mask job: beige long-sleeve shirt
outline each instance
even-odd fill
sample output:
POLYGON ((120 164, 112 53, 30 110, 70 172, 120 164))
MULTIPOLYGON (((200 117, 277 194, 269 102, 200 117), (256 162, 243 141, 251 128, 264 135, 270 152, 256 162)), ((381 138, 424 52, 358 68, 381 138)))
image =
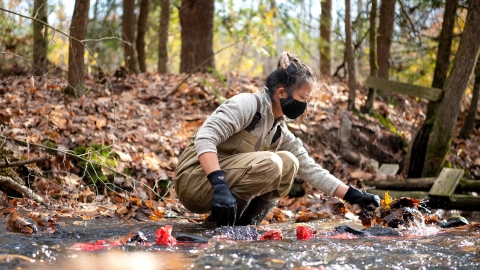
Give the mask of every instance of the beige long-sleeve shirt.
MULTIPOLYGON (((260 98, 261 104, 261 113, 264 125, 264 136, 263 143, 267 146, 269 151, 275 151, 281 141, 278 151, 288 151, 298 158, 299 164, 298 176, 316 188, 321 190, 331 196, 342 182, 320 166, 310 157, 301 140, 288 130, 284 118, 275 122, 272 108, 272 104, 270 99, 264 88, 263 92, 259 94, 254 94, 260 98), (278 125, 280 125, 284 133, 283 141, 277 139, 275 143, 271 143, 278 125)), ((228 139, 232 135, 246 128, 252 120, 257 110, 257 103, 255 98, 252 94, 242 93, 231 98, 217 108, 209 117, 200 128, 196 134, 194 142, 197 156, 207 152, 217 152, 216 146, 228 139)), ((255 137, 260 138, 262 131, 262 122, 261 120, 250 133, 255 137)))

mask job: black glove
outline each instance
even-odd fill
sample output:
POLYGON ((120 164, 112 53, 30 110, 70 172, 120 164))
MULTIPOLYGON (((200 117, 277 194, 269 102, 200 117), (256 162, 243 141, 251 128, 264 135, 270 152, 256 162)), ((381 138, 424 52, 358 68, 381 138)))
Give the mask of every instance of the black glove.
POLYGON ((380 205, 380 198, 376 195, 371 194, 369 193, 363 192, 351 186, 350 186, 343 199, 349 203, 352 204, 357 204, 361 207, 363 208, 373 203, 374 207, 379 207, 380 205))
POLYGON ((237 207, 236 204, 236 200, 231 192, 228 187, 226 181, 226 173, 222 170, 218 170, 210 173, 207 177, 211 184, 214 190, 212 200, 211 221, 216 222, 217 226, 233 225, 235 223, 237 207))

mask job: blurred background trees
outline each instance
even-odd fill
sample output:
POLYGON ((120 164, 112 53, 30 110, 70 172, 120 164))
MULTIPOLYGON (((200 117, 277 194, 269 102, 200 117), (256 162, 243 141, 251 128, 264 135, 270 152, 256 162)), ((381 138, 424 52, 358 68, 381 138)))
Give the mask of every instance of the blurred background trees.
MULTIPOLYGON (((465 29, 479 29, 477 5, 479 0, 431 0, 427 1, 409 0, 369 0, 347 1, 315 0, 105 0, 80 1, 44 0, 2 0, 0 4, 0 28, 3 34, 0 38, 0 77, 3 82, 12 76, 67 76, 71 88, 83 91, 84 76, 93 76, 99 72, 112 75, 121 67, 133 74, 149 72, 168 73, 211 72, 225 76, 265 76, 276 67, 279 53, 285 50, 293 52, 319 69, 322 78, 333 77, 350 82, 350 109, 355 111, 355 93, 368 75, 421 86, 440 88, 444 90, 444 98, 430 103, 415 138, 405 138, 412 141, 411 151, 416 153, 407 171, 409 176, 434 175, 443 164, 442 153, 438 152, 438 144, 447 145, 454 133, 448 129, 439 129, 439 120, 451 124, 456 121, 462 102, 469 101, 474 123, 477 108, 479 87, 472 76, 478 54, 475 34, 468 34, 471 46, 461 50, 465 29), (460 54, 470 61, 460 64, 455 60, 460 54), (434 133, 445 138, 435 143, 431 140, 434 133), (442 161, 434 166, 428 159, 434 156, 442 161), (83 42, 79 42, 59 32, 66 33, 83 42), (428 150, 427 145, 437 149, 435 153, 428 150), (45 23, 54 28, 49 30, 45 23)), ((362 113, 375 112, 374 99, 379 98, 389 100, 390 93, 370 88, 367 102, 363 102, 362 113)), ((467 138, 472 128, 466 125, 461 136, 467 138)))

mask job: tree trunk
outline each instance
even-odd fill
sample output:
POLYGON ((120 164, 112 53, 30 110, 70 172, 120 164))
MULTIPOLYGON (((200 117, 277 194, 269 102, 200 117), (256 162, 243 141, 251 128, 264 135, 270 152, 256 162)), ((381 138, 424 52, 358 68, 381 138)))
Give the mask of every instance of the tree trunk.
POLYGON ((320 71, 322 75, 327 76, 331 76, 331 34, 332 12, 332 0, 322 0, 321 3, 320 33, 319 50, 320 48, 320 71))
POLYGON ((160 24, 158 36, 159 37, 158 54, 158 62, 157 67, 158 73, 164 74, 168 72, 168 52, 167 48, 168 42, 168 33, 170 17, 170 0, 160 0, 161 13, 160 16, 160 24))
MULTIPOLYGON (((48 27, 45 26, 39 22, 33 21, 33 51, 34 73, 37 76, 42 76, 47 70, 47 66, 48 38, 47 31, 48 27)), ((47 23, 48 7, 47 0, 35 0, 34 3, 33 13, 33 17, 47 23)))
MULTIPOLYGON (((439 37, 439 42, 435 69, 432 83, 432 87, 437 88, 443 88, 448 72, 450 61, 451 47, 454 30, 454 25, 456 16, 457 4, 458 0, 447 0, 445 8, 441 31, 439 37)), ((407 173, 408 177, 421 177, 422 175, 426 152, 427 144, 433 125, 431 120, 439 106, 440 100, 438 101, 431 101, 428 103, 426 120, 418 132, 413 138, 407 158, 407 162, 404 167, 407 173), (410 153, 416 153, 413 155, 410 153)))
POLYGON ((475 73, 475 78, 474 85, 471 102, 469 111, 462 129, 459 136, 460 138, 467 139, 472 130, 474 126, 475 118, 477 113, 479 96, 480 88, 480 59, 478 59, 476 64, 475 73))
MULTIPOLYGON (((369 22, 370 22, 369 33, 369 38, 370 52, 369 56, 370 64, 370 75, 373 77, 377 77, 378 73, 377 54, 377 38, 376 25, 378 4, 377 0, 371 0, 371 8, 369 22)), ((368 96, 364 106, 362 109, 362 113, 370 113, 373 107, 374 102, 376 94, 376 89, 372 88, 369 88, 368 96)))
MULTIPOLYGON (((68 83, 70 88, 73 89, 75 96, 79 97, 83 95, 84 93, 85 66, 84 53, 85 49, 83 44, 75 40, 70 39, 68 69, 68 83)), ((85 39, 88 25, 88 16, 90 4, 90 0, 76 0, 71 24, 70 33, 71 36, 79 40, 85 39)))
POLYGON ((139 69, 138 68, 138 63, 135 54, 134 42, 135 40, 135 0, 123 0, 123 10, 122 23, 123 39, 131 44, 123 43, 124 49, 125 62, 127 68, 130 73, 138 73, 139 69))
POLYGON ((350 0, 345 0, 345 25, 346 41, 345 46, 347 62, 348 80, 349 92, 348 101, 348 105, 347 110, 354 110, 355 108, 356 85, 355 62, 353 50, 352 37, 352 33, 351 16, 350 12, 351 8, 350 4, 350 0))
POLYGON ((454 66, 450 75, 447 79, 444 88, 445 96, 440 102, 438 109, 432 118, 433 122, 432 131, 427 145, 427 149, 423 172, 423 176, 436 176, 442 169, 446 155, 450 149, 451 141, 453 136, 461 101, 473 71, 480 49, 480 31, 477 29, 480 24, 480 0, 471 0, 465 24, 465 28, 462 37, 455 59, 454 66))
POLYGON ((137 33, 136 45, 137 49, 139 66, 142 73, 146 71, 146 58, 145 43, 145 39, 146 33, 148 29, 148 18, 149 12, 150 0, 141 0, 138 20, 137 33))
MULTIPOLYGON (((392 40, 393 31, 395 15, 395 8, 396 0, 382 0, 381 3, 379 18, 379 24, 377 40, 378 74, 378 78, 389 79, 390 55, 390 51, 392 40)), ((383 97, 387 97, 390 95, 385 91, 379 90, 378 93, 383 97)))
POLYGON ((182 42, 181 51, 181 59, 180 72, 191 72, 197 70, 201 72, 206 72, 209 67, 214 68, 213 45, 213 26, 214 4, 214 0, 205 0, 201 1, 195 0, 182 0, 180 11, 181 35, 182 42))

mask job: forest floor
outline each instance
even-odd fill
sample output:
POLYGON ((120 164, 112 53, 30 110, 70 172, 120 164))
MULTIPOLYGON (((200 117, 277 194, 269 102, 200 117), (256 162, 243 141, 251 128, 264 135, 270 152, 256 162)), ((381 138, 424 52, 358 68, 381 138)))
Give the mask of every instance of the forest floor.
MULTIPOLYGON (((120 78, 109 77, 110 82, 100 82, 102 78, 89 77, 86 82, 88 93, 80 98, 66 96, 61 90, 67 85, 62 78, 8 78, 0 81, 0 144, 3 148, 8 144, 10 150, 3 152, 0 164, 50 155, 51 159, 31 165, 0 169, 0 175, 8 176, 37 192, 51 207, 49 212, 30 199, 11 199, 9 190, 0 191, 1 211, 6 216, 14 208, 39 220, 42 210, 49 219, 56 217, 90 219, 118 216, 125 219, 156 220, 166 217, 185 217, 192 222, 200 222, 206 215, 193 215, 179 204, 169 181, 173 176, 179 155, 190 142, 192 136, 205 120, 224 99, 245 92, 260 92, 264 79, 234 76, 220 77, 209 74, 195 74, 182 83, 185 74, 174 75, 142 74, 120 78)), ((308 118, 302 123, 289 123, 290 130, 302 138, 308 151, 321 166, 346 183, 363 187, 362 181, 375 179, 377 166, 371 164, 396 163, 402 167, 408 145, 414 133, 424 121, 427 101, 393 94, 387 102, 375 100, 373 115, 364 115, 347 111, 348 88, 344 82, 333 79, 323 80, 310 105, 308 118), (338 133, 345 115, 352 123, 351 150, 360 156, 360 161, 352 164, 342 158, 338 133)), ((335 209, 331 207, 308 217, 301 211, 322 205, 333 205, 338 202, 305 185, 306 195, 296 198, 285 197, 270 217, 271 222, 295 218, 302 221, 334 216, 335 209)), ((466 179, 480 179, 480 119, 477 115, 476 125, 469 139, 465 140, 454 138, 446 162, 452 166, 464 169, 466 179)), ((366 100, 367 88, 358 84, 356 108, 360 108, 366 100)), ((462 127, 469 100, 464 100, 456 131, 462 127)))

